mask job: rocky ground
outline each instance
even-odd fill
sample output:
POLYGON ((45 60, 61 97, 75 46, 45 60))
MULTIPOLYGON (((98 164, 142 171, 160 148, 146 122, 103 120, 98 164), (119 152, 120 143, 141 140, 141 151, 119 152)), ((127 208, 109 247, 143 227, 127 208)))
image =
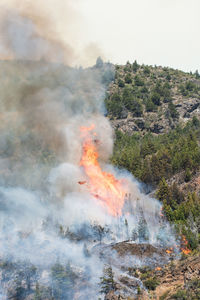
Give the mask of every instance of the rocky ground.
POLYGON ((142 300, 153 299, 157 300, 168 299, 200 299, 200 259, 199 255, 187 257, 182 258, 182 260, 173 260, 169 263, 163 266, 163 265, 158 266, 152 269, 148 268, 129 268, 129 275, 122 277, 117 285, 116 292, 112 291, 107 294, 105 298, 107 300, 115 300, 122 299, 127 300, 138 299, 142 300), (134 295, 126 296, 120 292, 124 285, 133 287, 133 286, 137 287, 137 283, 138 285, 137 291, 134 295))

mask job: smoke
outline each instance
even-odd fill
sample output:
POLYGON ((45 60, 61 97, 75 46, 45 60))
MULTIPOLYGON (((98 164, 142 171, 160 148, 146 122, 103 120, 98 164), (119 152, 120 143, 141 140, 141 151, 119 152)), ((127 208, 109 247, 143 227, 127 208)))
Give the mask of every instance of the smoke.
POLYGON ((86 34, 85 21, 79 12, 73 1, 69 0, 58 1, 54 0, 42 1, 21 1, 9 0, 4 3, 4 1, 1 2, 0 22, 0 59, 14 59, 41 60, 64 63, 71 66, 78 65, 90 66, 94 64, 98 56, 104 56, 99 46, 92 42, 88 42, 86 34))
MULTIPOLYGON (((114 136, 110 123, 104 116, 105 112, 103 102, 108 84, 114 79, 114 67, 108 63, 103 63, 86 69, 69 67, 64 64, 73 61, 74 53, 70 45, 64 45, 53 31, 53 24, 41 17, 42 7, 38 16, 34 7, 32 12, 27 13, 26 9, 20 10, 8 10, 1 15, 1 49, 11 60, 0 62, 0 93, 1 97, 0 108, 0 218, 0 256, 3 261, 8 261, 17 267, 25 262, 38 268, 38 275, 41 281, 45 270, 48 274, 47 278, 51 279, 51 267, 58 262, 63 266, 70 262, 78 279, 74 284, 72 290, 80 289, 76 287, 85 276, 86 269, 89 275, 88 281, 89 287, 83 287, 83 299, 94 299, 98 293, 98 282, 105 262, 92 252, 96 244, 131 240, 138 243, 145 242, 163 246, 175 243, 170 227, 165 221, 160 219, 161 206, 159 202, 141 193, 139 185, 131 175, 124 171, 119 171, 107 163, 112 153, 114 136), (90 126, 94 124, 96 138, 99 142, 97 146, 101 165, 104 171, 111 172, 119 180, 124 179, 123 187, 127 190, 127 194, 122 216, 118 218, 111 216, 98 198, 91 194, 86 184, 80 185, 79 182, 87 182, 87 177, 80 163, 82 154, 83 138, 80 131, 81 126, 90 126)), ((7 280, 3 282, 8 293, 7 280)), ((63 299, 72 299, 71 294, 63 299)), ((51 280, 47 279, 47 286, 51 280)))

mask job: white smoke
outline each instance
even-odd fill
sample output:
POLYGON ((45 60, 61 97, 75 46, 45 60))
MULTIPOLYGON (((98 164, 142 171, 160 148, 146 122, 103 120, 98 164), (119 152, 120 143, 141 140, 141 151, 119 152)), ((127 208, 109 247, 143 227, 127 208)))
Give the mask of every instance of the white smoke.
POLYGON ((161 206, 159 202, 141 193, 139 185, 131 175, 124 171, 119 171, 107 163, 112 153, 113 143, 113 131, 109 122, 104 115, 104 109, 103 100, 105 96, 106 85, 113 77, 113 65, 105 64, 101 67, 95 66, 89 69, 72 69, 61 64, 52 64, 37 60, 54 55, 60 62, 62 55, 56 50, 59 44, 52 43, 40 37, 35 24, 26 17, 12 13, 7 15, 0 30, 4 29, 5 47, 14 59, 24 59, 20 61, 1 62, 1 98, 0 109, 2 122, 1 127, 0 163, 1 167, 0 180, 0 259, 15 262, 28 262, 40 268, 49 269, 58 261, 65 265, 68 261, 84 270, 89 266, 93 287, 97 294, 97 285, 103 264, 97 256, 86 257, 84 253, 84 243, 90 249, 100 242, 109 243, 133 238, 133 231, 136 235, 135 242, 141 242, 138 236, 138 227, 141 219, 145 221, 148 238, 148 243, 166 245, 174 243, 173 236, 169 225, 159 217, 161 206), (95 125, 96 136, 99 141, 98 150, 103 170, 111 172, 119 179, 125 178, 124 185, 128 194, 124 209, 124 215, 120 218, 115 218, 109 215, 107 211, 95 197, 91 195, 87 187, 79 185, 78 181, 87 181, 86 175, 79 165, 82 153, 82 145, 83 141, 80 132, 80 126, 90 126, 95 125), (98 227, 109 229, 104 231, 98 236, 98 227), (35 62, 25 61, 30 58, 34 58, 35 62), (128 226, 125 226, 125 218, 128 226))

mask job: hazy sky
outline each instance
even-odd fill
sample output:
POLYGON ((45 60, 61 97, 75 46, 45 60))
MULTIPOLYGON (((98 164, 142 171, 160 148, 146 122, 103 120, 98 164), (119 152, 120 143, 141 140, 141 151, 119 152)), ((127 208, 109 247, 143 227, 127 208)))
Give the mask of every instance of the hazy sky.
POLYGON ((33 0, 0 0, 0 3, 5 7, 14 7, 23 10, 24 7, 31 12, 33 6, 37 7, 38 12, 42 11, 46 16, 50 17, 52 25, 59 36, 76 50, 77 58, 75 64, 83 63, 88 64, 94 63, 97 55, 101 55, 106 59, 116 63, 123 64, 128 61, 132 62, 136 59, 140 63, 155 65, 169 66, 187 71, 200 69, 200 0, 33 0))
POLYGON ((80 9, 84 17, 87 24, 86 36, 92 41, 100 45, 106 55, 112 62, 119 63, 124 63, 128 60, 132 61, 137 59, 139 63, 163 65, 182 69, 187 71, 200 69, 200 0, 81 0, 80 9))

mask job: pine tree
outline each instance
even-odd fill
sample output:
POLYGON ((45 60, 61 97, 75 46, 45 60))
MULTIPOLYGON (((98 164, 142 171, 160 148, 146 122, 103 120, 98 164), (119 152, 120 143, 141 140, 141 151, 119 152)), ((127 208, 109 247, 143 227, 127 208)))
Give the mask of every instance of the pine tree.
POLYGON ((163 178, 162 178, 159 184, 158 190, 156 194, 157 198, 162 201, 166 200, 167 204, 170 204, 172 199, 172 197, 171 192, 167 183, 165 179, 163 178))
POLYGON ((116 286, 115 288, 114 275, 114 274, 112 270, 112 267, 110 266, 105 266, 104 268, 103 275, 104 276, 100 277, 100 285, 101 289, 100 292, 103 293, 107 294, 110 291, 115 290, 116 286))

